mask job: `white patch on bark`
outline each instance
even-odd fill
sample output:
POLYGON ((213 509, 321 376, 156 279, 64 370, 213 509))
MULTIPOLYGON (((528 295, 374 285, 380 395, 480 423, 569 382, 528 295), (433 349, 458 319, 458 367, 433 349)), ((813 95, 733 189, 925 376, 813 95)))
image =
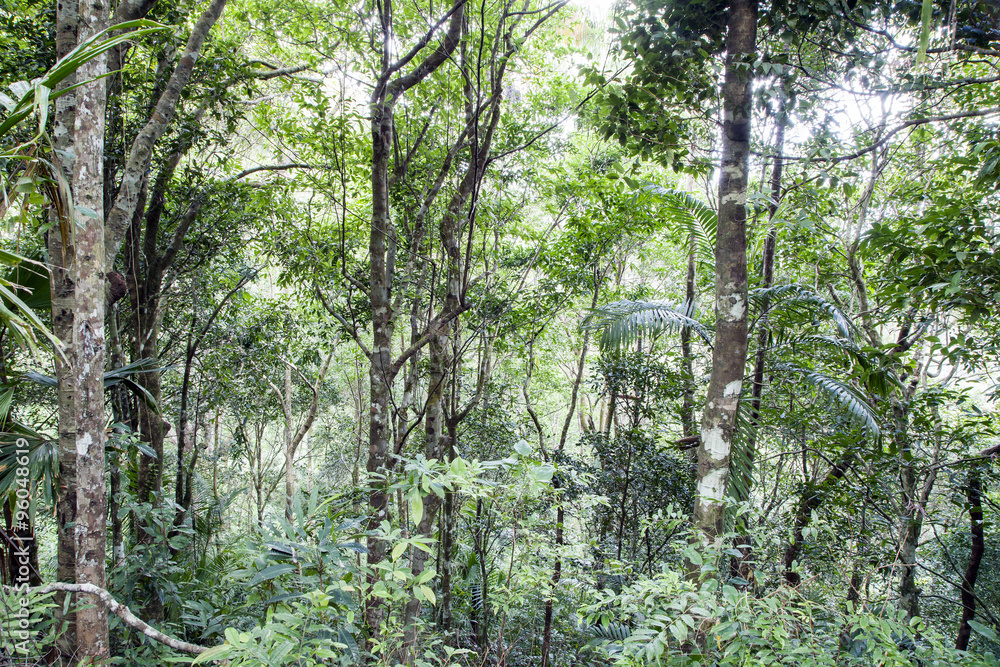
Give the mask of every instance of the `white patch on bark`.
POLYGON ((738 320, 743 317, 745 310, 745 304, 741 296, 737 294, 732 295, 733 302, 730 311, 730 316, 732 320, 738 320))
POLYGON ((742 380, 735 380, 732 382, 728 383, 724 389, 723 395, 726 397, 733 396, 737 396, 740 394, 742 386, 742 380))
POLYGON ((89 448, 93 441, 89 433, 85 433, 76 439, 76 448, 78 456, 85 456, 88 454, 89 448))
POLYGON ((729 193, 722 197, 720 204, 730 204, 745 205, 746 201, 746 195, 742 192, 735 192, 733 193, 729 193))
POLYGON ((730 165, 722 167, 722 173, 731 177, 742 177, 743 173, 742 168, 738 165, 730 165))
POLYGON ((708 501, 718 503, 723 501, 725 488, 725 477, 727 472, 725 468, 719 468, 712 471, 699 480, 697 492, 698 496, 708 501))
POLYGON ((705 450, 711 460, 716 461, 723 461, 730 454, 730 444, 724 439, 724 430, 720 427, 716 426, 705 431, 703 437, 705 450))

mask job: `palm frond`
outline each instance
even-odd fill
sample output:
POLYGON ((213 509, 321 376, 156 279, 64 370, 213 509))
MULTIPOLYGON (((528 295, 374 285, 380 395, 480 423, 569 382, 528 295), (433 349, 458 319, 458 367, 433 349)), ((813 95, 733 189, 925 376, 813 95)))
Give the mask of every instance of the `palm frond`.
POLYGON ((900 386, 898 376, 869 350, 861 347, 851 339, 821 334, 791 335, 784 331, 775 333, 770 349, 777 351, 786 348, 794 351, 798 348, 824 348, 833 352, 843 354, 851 369, 851 374, 867 391, 881 398, 887 397, 892 390, 900 386))
POLYGON ((687 328, 693 331, 711 347, 712 343, 712 334, 704 325, 693 318, 693 305, 689 303, 675 305, 662 301, 623 301, 611 303, 593 310, 581 323, 581 328, 602 331, 600 345, 602 350, 616 350, 634 343, 642 333, 655 335, 667 330, 679 330, 687 328))
POLYGON ((866 399, 858 390, 846 383, 816 370, 805 368, 791 364, 784 363, 773 366, 776 371, 803 380, 814 387, 848 412, 876 443, 881 442, 881 424, 878 416, 869 405, 866 399))
POLYGON ((823 313, 831 319, 842 337, 852 340, 855 338, 858 328, 851 319, 835 304, 804 286, 792 283, 751 290, 749 294, 751 301, 757 305, 761 315, 777 310, 782 310, 814 318, 818 311, 823 313))
POLYGON ((649 185, 645 190, 663 203, 663 212, 670 227, 685 233, 695 246, 700 261, 709 266, 714 266, 714 254, 717 226, 717 213, 706 204, 689 193, 666 188, 656 185, 649 185))
MULTIPOLYGON (((146 406, 157 414, 160 414, 159 407, 154 398, 144 387, 131 378, 139 373, 160 372, 168 367, 159 367, 157 360, 150 358, 144 358, 122 367, 105 372, 103 378, 103 385, 105 390, 120 384, 124 385, 143 402, 146 406)), ((54 388, 58 386, 56 378, 34 371, 30 371, 15 376, 15 380, 26 380, 44 386, 54 388)))
POLYGON ((0 497, 5 498, 19 488, 22 477, 18 475, 20 452, 26 449, 29 462, 29 478, 41 494, 41 497, 35 496, 35 501, 48 506, 54 505, 57 494, 58 466, 58 455, 57 440, 16 421, 8 421, 4 432, 0 433, 0 497))
MULTIPOLYGON (((751 489, 755 484, 755 453, 750 449, 749 436, 754 426, 751 421, 749 413, 748 400, 740 400, 737 407, 736 418, 736 424, 731 438, 730 461, 730 473, 727 491, 730 498, 738 502, 744 502, 749 499, 751 489)), ((727 522, 732 519, 727 512, 727 522)))

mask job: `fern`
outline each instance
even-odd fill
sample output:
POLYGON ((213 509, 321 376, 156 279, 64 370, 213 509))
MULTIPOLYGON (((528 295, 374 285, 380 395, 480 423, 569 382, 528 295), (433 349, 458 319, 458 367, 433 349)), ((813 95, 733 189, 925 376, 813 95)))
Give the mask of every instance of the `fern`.
POLYGON ((616 350, 634 343, 642 333, 658 334, 665 330, 679 330, 687 327, 699 335, 711 348, 712 338, 710 331, 702 324, 693 318, 693 304, 673 305, 663 301, 617 301, 595 309, 582 321, 581 328, 602 331, 600 345, 602 350, 616 350))

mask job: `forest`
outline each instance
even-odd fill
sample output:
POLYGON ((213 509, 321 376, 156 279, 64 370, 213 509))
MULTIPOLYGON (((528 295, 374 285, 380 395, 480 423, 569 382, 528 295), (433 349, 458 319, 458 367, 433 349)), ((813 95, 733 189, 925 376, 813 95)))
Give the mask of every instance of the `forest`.
POLYGON ((738 666, 984 666, 1000 664, 1000 494, 998 396, 1000 389, 1000 4, 987 0, 195 0, 0 0, 0 666, 157 665, 460 667, 738 666))

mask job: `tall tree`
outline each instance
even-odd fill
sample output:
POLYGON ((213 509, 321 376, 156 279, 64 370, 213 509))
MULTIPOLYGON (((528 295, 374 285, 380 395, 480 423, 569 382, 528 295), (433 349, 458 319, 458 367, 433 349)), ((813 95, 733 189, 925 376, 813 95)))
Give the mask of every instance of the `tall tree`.
POLYGON ((713 350, 711 375, 701 422, 701 440, 698 451, 697 494, 693 521, 705 538, 711 539, 722 532, 732 444, 746 361, 748 325, 746 231, 746 210, 751 128, 753 63, 756 46, 758 0, 736 0, 729 5, 725 78, 722 90, 723 103, 722 148, 718 203, 719 207, 715 254, 716 265, 715 286, 716 334, 713 350))
MULTIPOLYGON (((49 233, 49 249, 52 266, 52 308, 54 333, 64 342, 63 354, 56 357, 59 411, 59 449, 60 471, 58 579, 69 583, 105 585, 106 505, 104 458, 106 420, 104 410, 103 378, 105 353, 105 265, 103 172, 107 59, 104 54, 87 62, 76 71, 77 88, 60 100, 56 118, 54 162, 70 182, 70 200, 56 207, 57 223, 49 233)), ((100 600, 82 595, 77 601, 86 605, 77 611, 60 646, 66 659, 90 659, 99 664, 109 657, 107 610, 100 600)), ((105 30, 109 24, 109 7, 105 2, 60 2, 57 14, 58 51, 63 56, 79 43, 105 30)))

